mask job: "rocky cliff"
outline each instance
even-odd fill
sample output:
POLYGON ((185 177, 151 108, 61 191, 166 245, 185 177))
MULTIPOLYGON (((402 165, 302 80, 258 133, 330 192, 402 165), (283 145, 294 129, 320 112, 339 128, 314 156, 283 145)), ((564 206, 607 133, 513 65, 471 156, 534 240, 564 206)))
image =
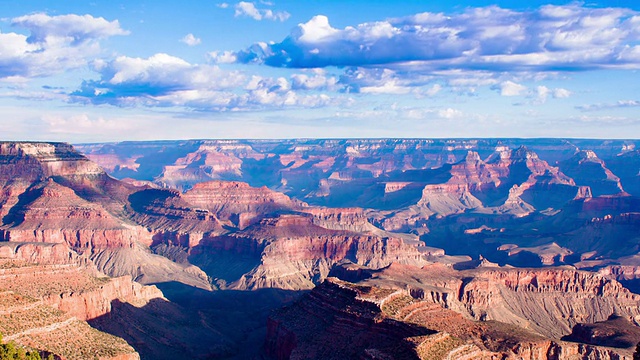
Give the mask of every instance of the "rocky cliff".
POLYGON ((111 279, 103 276, 89 263, 79 258, 64 244, 18 243, 0 243, 0 305, 0 330, 6 340, 13 340, 22 345, 50 352, 68 359, 85 359, 90 356, 102 359, 139 359, 137 352, 123 340, 90 327, 86 321, 105 315, 112 310, 112 303, 119 301, 141 308, 154 299, 163 299, 162 294, 157 288, 145 286, 132 282, 130 277, 111 279))
POLYGON ((317 217, 306 214, 284 214, 274 218, 266 218, 244 230, 204 240, 191 253, 194 263, 199 264, 210 276, 231 282, 231 288, 248 289, 271 287, 294 290, 311 288, 325 278, 333 265, 344 259, 376 268, 384 267, 393 262, 418 265, 426 263, 416 244, 410 244, 400 237, 384 236, 372 233, 360 233, 347 230, 337 230, 313 224, 317 217), (232 263, 238 271, 228 268, 227 263, 232 263))
POLYGON ((255 188, 246 183, 238 182, 215 181, 197 184, 183 195, 184 200, 199 209, 209 211, 219 219, 227 221, 233 226, 244 228, 268 214, 284 210, 293 210, 303 207, 302 203, 294 201, 284 194, 273 191, 265 187, 255 188))
POLYGON ((265 348, 267 353, 277 359, 328 359, 349 358, 372 359, 498 359, 614 359, 629 358, 630 350, 607 348, 550 339, 517 327, 496 321, 478 321, 470 320, 453 311, 432 302, 415 297, 406 289, 384 286, 357 285, 329 278, 295 304, 279 311, 270 317, 265 348))
MULTIPOLYGON (((631 160, 630 171, 620 164, 636 156, 626 142, 531 140, 375 140, 197 141, 85 145, 89 157, 105 164, 111 174, 126 176, 128 181, 116 180, 64 143, 0 143, 0 240, 0 255, 11 260, 11 276, 25 277, 6 291, 47 280, 46 292, 27 290, 22 296, 35 299, 44 318, 53 310, 56 320, 35 328, 55 330, 76 323, 86 335, 91 325, 122 337, 148 358, 201 357, 227 357, 253 349, 261 327, 252 318, 242 327, 233 319, 259 303, 255 318, 260 320, 268 310, 317 286, 303 301, 273 316, 268 325, 267 352, 277 358, 337 358, 341 351, 359 358, 526 358, 612 358, 628 355, 628 348, 605 349, 580 339, 617 324, 608 322, 614 315, 633 328, 638 321, 640 300, 613 279, 636 280, 640 201, 627 190, 639 170, 631 160), (158 284, 170 300, 186 305, 183 309, 141 284, 158 284), (547 266, 564 264, 601 270, 601 274, 547 266), (331 274, 359 283, 354 285, 336 280, 323 281, 331 274), (244 297, 261 300, 251 303, 235 301, 244 297), (539 267, 509 269, 504 264, 539 267), (343 263, 350 262, 355 269, 344 270, 343 263), (573 335, 574 343, 560 341, 573 335)), ((27 338, 24 328, 10 333, 17 339, 27 338)), ((124 346, 112 355, 132 356, 124 346)), ((623 332, 633 341, 635 331, 623 332)))
POLYGON ((362 284, 394 286, 406 289, 414 298, 436 303, 460 313, 472 319, 485 321, 494 320, 528 329, 551 339, 558 339, 570 334, 575 325, 581 323, 593 323, 607 320, 613 313, 634 323, 640 319, 639 314, 640 296, 632 293, 616 281, 594 273, 565 268, 526 269, 485 267, 471 270, 456 271, 441 265, 428 266, 418 270, 398 265, 393 265, 381 271, 370 273, 371 277, 363 280, 362 284))

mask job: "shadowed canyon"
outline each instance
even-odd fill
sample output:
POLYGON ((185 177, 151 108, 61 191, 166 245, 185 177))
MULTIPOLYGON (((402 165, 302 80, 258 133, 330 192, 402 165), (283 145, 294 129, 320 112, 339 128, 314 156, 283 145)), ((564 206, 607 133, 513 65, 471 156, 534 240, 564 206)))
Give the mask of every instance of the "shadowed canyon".
POLYGON ((62 359, 85 359, 90 355, 106 359, 631 359, 640 335, 640 155, 633 140, 542 139, 355 139, 329 140, 303 139, 295 140, 191 140, 79 144, 24 142, 0 142, 0 331, 5 339, 62 359))

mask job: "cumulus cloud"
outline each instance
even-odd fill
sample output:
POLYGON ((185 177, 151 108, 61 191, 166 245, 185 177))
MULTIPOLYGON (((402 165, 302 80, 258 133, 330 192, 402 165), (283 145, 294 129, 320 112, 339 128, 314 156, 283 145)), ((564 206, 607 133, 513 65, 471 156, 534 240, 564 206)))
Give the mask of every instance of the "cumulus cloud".
POLYGON ((492 87, 495 90, 499 90, 502 96, 519 96, 527 91, 527 87, 523 85, 516 83, 512 81, 506 81, 492 87))
POLYGON ((295 89, 311 89, 315 87, 327 87, 332 81, 326 77, 323 86, 317 78, 325 75, 317 74, 304 80, 300 77, 295 77, 292 81, 296 84, 294 90, 289 79, 253 76, 249 78, 241 72, 224 70, 216 65, 191 64, 180 58, 160 53, 147 58, 134 58, 121 56, 110 62, 98 61, 93 64, 94 69, 101 74, 101 79, 96 81, 85 81, 80 89, 71 94, 73 101, 122 106, 179 106, 202 111, 235 111, 287 107, 317 107, 342 104, 346 104, 351 100, 343 97, 335 97, 320 93, 301 93, 295 89))
POLYGON ((45 43, 52 39, 58 39, 62 38, 74 44, 82 43, 96 39, 104 38, 116 35, 125 35, 129 33, 121 28, 117 20, 110 22, 101 17, 97 18, 90 15, 79 15, 71 14, 67 15, 51 16, 41 13, 36 13, 15 18, 11 20, 12 25, 28 29, 31 33, 27 40, 30 43, 45 43))
POLYGON ((419 90, 423 87, 428 86, 432 88, 425 88, 423 92, 426 93, 440 91, 439 84, 435 91, 430 83, 435 77, 416 74, 412 74, 405 72, 399 72, 391 69, 383 68, 371 68, 360 67, 358 68, 348 68, 340 78, 339 82, 343 87, 343 91, 351 93, 399 94, 406 94, 413 91, 419 90))
POLYGON ((180 40, 182 42, 188 45, 189 46, 195 46, 200 44, 201 43, 201 39, 196 37, 191 33, 188 34, 180 40))
POLYGON ((537 86, 535 91, 536 103, 542 103, 546 102, 547 98, 550 96, 556 99, 561 98, 565 98, 570 97, 571 93, 568 89, 559 88, 551 89, 545 86, 537 86))
POLYGON ((438 111, 438 116, 445 119, 450 119, 459 118, 463 117, 464 113, 461 111, 457 109, 450 108, 446 108, 438 111))
POLYGON ((210 51, 207 55, 210 60, 216 63, 221 64, 225 64, 234 63, 238 60, 236 56, 233 52, 229 51, 223 51, 221 52, 215 51, 211 52, 210 51))
POLYGON ((237 61, 245 63, 263 63, 271 66, 298 68, 336 66, 411 66, 413 71, 421 70, 425 72, 447 69, 488 70, 492 71, 535 70, 581 70, 617 67, 640 67, 640 31, 638 25, 640 14, 632 10, 617 8, 588 8, 575 3, 564 6, 547 5, 532 11, 514 11, 493 6, 482 8, 470 8, 458 14, 424 13, 406 17, 360 24, 339 29, 332 26, 325 15, 317 15, 307 22, 299 24, 283 42, 260 46, 255 46, 236 52, 237 61))
MULTIPOLYGON (((278 21, 282 22, 286 20, 290 17, 289 13, 285 11, 274 11, 270 9, 261 9, 257 8, 253 2, 249 2, 241 1, 236 4, 234 8, 236 17, 242 17, 240 16, 249 17, 257 21, 264 20, 269 20, 278 21)), ((264 4, 267 5, 272 5, 270 4, 264 4)))
POLYGON ((52 16, 42 13, 37 13, 11 19, 12 26, 27 29, 31 35, 27 36, 17 33, 0 33, 0 78, 45 76, 86 65, 88 60, 100 53, 99 40, 117 35, 125 35, 129 33, 122 29, 117 20, 108 21, 101 17, 97 18, 90 15, 66 15, 52 16))
POLYGON ((338 79, 334 76, 328 75, 325 70, 321 69, 315 69, 309 74, 304 73, 298 74, 294 74, 291 76, 292 86, 293 89, 315 90, 319 89, 328 90, 336 90, 337 88, 338 79))

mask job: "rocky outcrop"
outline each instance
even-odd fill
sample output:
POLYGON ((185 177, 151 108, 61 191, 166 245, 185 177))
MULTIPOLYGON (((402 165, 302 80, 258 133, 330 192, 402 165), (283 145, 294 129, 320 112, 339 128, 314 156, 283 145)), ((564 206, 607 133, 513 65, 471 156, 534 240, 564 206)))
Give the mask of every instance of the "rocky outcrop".
POLYGON ((419 271, 408 267, 393 265, 381 271, 372 273, 361 283, 374 285, 389 284, 406 289, 415 298, 436 303, 477 320, 494 320, 531 330, 552 339, 559 339, 571 333, 571 329, 578 323, 592 323, 605 320, 614 313, 634 323, 640 314, 640 296, 632 293, 615 280, 611 280, 595 273, 564 268, 524 269, 487 268, 459 271, 454 271, 439 265, 428 266, 419 271))
MULTIPOLYGON (((522 182, 527 179, 510 180, 520 172, 508 171, 509 163, 523 162, 531 166, 535 175, 543 174, 546 167, 571 158, 579 148, 592 150, 604 159, 631 148, 629 142, 617 141, 544 139, 471 139, 467 140, 409 139, 369 139, 325 140, 306 139, 302 140, 213 140, 82 145, 80 149, 116 176, 154 181, 181 189, 189 189, 197 183, 213 180, 241 180, 256 186, 264 185, 313 204, 344 207, 367 203, 371 206, 383 208, 408 206, 407 201, 420 197, 416 191, 428 184, 442 184, 448 182, 446 176, 434 182, 434 178, 421 176, 430 173, 424 169, 435 169, 465 162, 457 170, 470 171, 463 177, 468 178, 471 192, 479 190, 478 185, 502 186, 506 183, 522 182), (504 153, 502 167, 497 168, 487 160, 497 150, 504 153), (374 201, 370 198, 360 196, 364 185, 368 192, 378 193, 381 198, 374 201), (514 153, 523 146, 530 150, 514 153)), ((488 197, 504 200, 507 196, 505 191, 488 197)), ((492 159, 500 160, 499 154, 492 159)))
POLYGON ((379 353, 383 356, 401 359, 418 359, 415 348, 408 338, 415 336, 427 335, 433 333, 431 330, 396 321, 384 316, 376 304, 359 298, 357 292, 338 280, 328 279, 294 305, 281 310, 269 319, 265 347, 266 353, 277 359, 323 359, 368 358, 367 354, 379 353), (329 343, 333 346, 325 346, 329 343))
POLYGON ((250 186, 246 183, 239 182, 211 181, 197 184, 183 195, 184 200, 191 204, 196 208, 210 212, 220 219, 242 229, 268 215, 280 211, 289 211, 303 207, 302 202, 292 200, 287 196, 281 193, 270 190, 266 187, 256 188, 250 186))
POLYGON ((23 196, 28 199, 24 204, 13 206, 11 214, 4 218, 8 222, 0 232, 0 238, 6 241, 26 242, 66 243, 71 247, 81 251, 86 249, 116 247, 132 247, 136 242, 151 245, 151 234, 143 228, 127 224, 112 215, 100 205, 80 198, 72 189, 61 185, 50 179, 45 182, 31 187, 23 196))
POLYGON ((52 176, 100 175, 105 173, 99 166, 74 150, 71 145, 63 143, 12 142, 1 142, 0 147, 0 180, 7 181, 16 178, 24 179, 32 182, 45 179, 52 176))
POLYGON ((498 322, 487 322, 470 320, 453 311, 436 304, 410 296, 410 291, 388 286, 363 286, 329 278, 292 306, 280 310, 270 317, 265 347, 266 353, 277 359, 387 358, 392 359, 532 359, 619 359, 630 355, 630 351, 623 349, 613 349, 549 339, 523 329, 498 322))
POLYGON ((195 208, 189 203, 185 201, 180 192, 176 190, 164 189, 145 189, 134 193, 129 196, 129 205, 133 211, 130 214, 133 220, 157 233, 174 233, 179 234, 216 232, 222 230, 222 225, 216 216, 207 210, 195 208))
POLYGON ((90 259, 100 271, 112 277, 130 276, 137 282, 143 284, 153 284, 173 282, 177 282, 200 289, 211 290, 211 286, 208 276, 198 267, 187 263, 181 263, 175 262, 166 257, 150 253, 148 250, 140 247, 128 248, 101 249, 90 254, 90 259))
POLYGON ((418 265, 426 263, 415 244, 408 244, 400 237, 384 237, 371 233, 361 233, 343 230, 328 229, 314 224, 314 217, 307 215, 295 215, 291 214, 266 219, 243 230, 225 235, 203 240, 199 246, 191 250, 192 260, 214 278, 222 278, 231 283, 231 287, 238 289, 252 289, 268 287, 297 290, 311 288, 325 278, 333 265, 344 259, 375 268, 381 268, 393 262, 418 265), (225 264, 231 255, 236 256, 235 267, 244 261, 245 267, 242 272, 231 275, 229 269, 221 264, 225 264))
POLYGON ((575 156, 559 164, 563 172, 575 180, 577 185, 588 186, 591 190, 593 196, 612 195, 625 194, 619 178, 615 175, 606 167, 605 162, 600 159, 593 150, 586 150, 577 152, 575 156))
POLYGON ((49 305, 82 320, 90 320, 109 313, 112 311, 112 303, 116 300, 125 303, 135 304, 138 307, 145 306, 151 299, 164 299, 163 294, 154 286, 145 286, 133 281, 129 275, 116 278, 110 278, 99 280, 103 284, 98 284, 96 288, 78 292, 66 292, 59 294, 52 294, 44 297, 43 301, 49 305))
POLYGON ((93 329, 84 321, 103 316, 111 311, 113 302, 122 302, 141 308, 154 299, 164 299, 161 292, 155 287, 143 286, 132 281, 130 277, 112 279, 100 274, 89 262, 79 260, 77 256, 70 255, 70 249, 63 244, 43 244, 39 243, 23 244, 5 243, 0 248, 0 330, 7 340, 13 340, 20 344, 47 351, 68 359, 83 359, 90 356, 102 359, 140 359, 133 348, 120 338, 93 329), (33 250, 33 256, 28 256, 23 252, 29 249, 33 250), (39 256, 45 261, 39 263, 39 256))
POLYGON ((29 264, 60 264, 81 263, 85 260, 81 258, 65 244, 57 243, 36 243, 14 242, 0 242, 0 258, 5 259, 10 259, 19 262, 29 264))

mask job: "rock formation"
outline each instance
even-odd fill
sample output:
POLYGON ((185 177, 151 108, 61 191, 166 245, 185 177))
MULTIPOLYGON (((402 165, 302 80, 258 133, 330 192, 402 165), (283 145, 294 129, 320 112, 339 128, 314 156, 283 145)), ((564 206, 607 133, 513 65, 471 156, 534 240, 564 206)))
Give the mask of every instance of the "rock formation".
POLYGON ((112 303, 117 300, 138 307, 143 307, 154 299, 163 299, 162 293, 156 288, 141 285, 132 281, 130 276, 112 279, 100 275, 92 265, 79 259, 65 244, 17 243, 0 243, 0 295, 2 307, 0 311, 0 331, 6 340, 13 340, 22 345, 50 352, 68 359, 83 359, 96 356, 102 359, 139 359, 138 354, 124 340, 98 331, 90 327, 86 321, 108 314, 112 309, 112 303))
POLYGON ((338 358, 342 354, 357 358, 446 358, 605 359, 628 355, 629 347, 605 341, 618 333, 627 344, 636 340, 640 298, 617 283, 640 283, 639 223, 640 204, 634 186, 638 176, 637 153, 629 141, 515 139, 493 140, 214 140, 83 145, 87 156, 124 181, 117 180, 65 143, 0 142, 0 241, 0 256, 5 259, 0 272, 18 281, 0 283, 0 296, 19 294, 21 306, 5 308, 0 314, 21 314, 32 305, 46 321, 33 325, 34 329, 2 327, 9 337, 27 345, 26 338, 40 339, 29 346, 83 358, 43 335, 47 331, 66 336, 77 329, 80 336, 97 343, 107 357, 134 356, 133 347, 145 358, 259 356, 255 346, 262 324, 234 324, 243 307, 257 303, 235 301, 244 297, 260 300, 261 307, 250 315, 262 320, 268 311, 307 292, 303 300, 275 314, 268 323, 267 353, 275 358, 338 358), (118 336, 101 344, 96 328, 118 336), (140 284, 158 284, 160 290, 140 284), (345 280, 328 279, 332 274, 345 280))
MULTIPOLYGON (((351 358, 376 359, 380 358, 397 359, 559 359, 617 359, 630 356, 631 351, 627 349, 614 349, 568 342, 545 337, 530 331, 498 321, 474 321, 433 301, 412 287, 404 288, 396 286, 373 285, 371 280, 367 285, 353 284, 333 278, 329 278, 293 305, 277 312, 270 317, 265 348, 267 353, 277 359, 328 359, 351 358)), ((441 286, 448 282, 440 277, 441 286)))

